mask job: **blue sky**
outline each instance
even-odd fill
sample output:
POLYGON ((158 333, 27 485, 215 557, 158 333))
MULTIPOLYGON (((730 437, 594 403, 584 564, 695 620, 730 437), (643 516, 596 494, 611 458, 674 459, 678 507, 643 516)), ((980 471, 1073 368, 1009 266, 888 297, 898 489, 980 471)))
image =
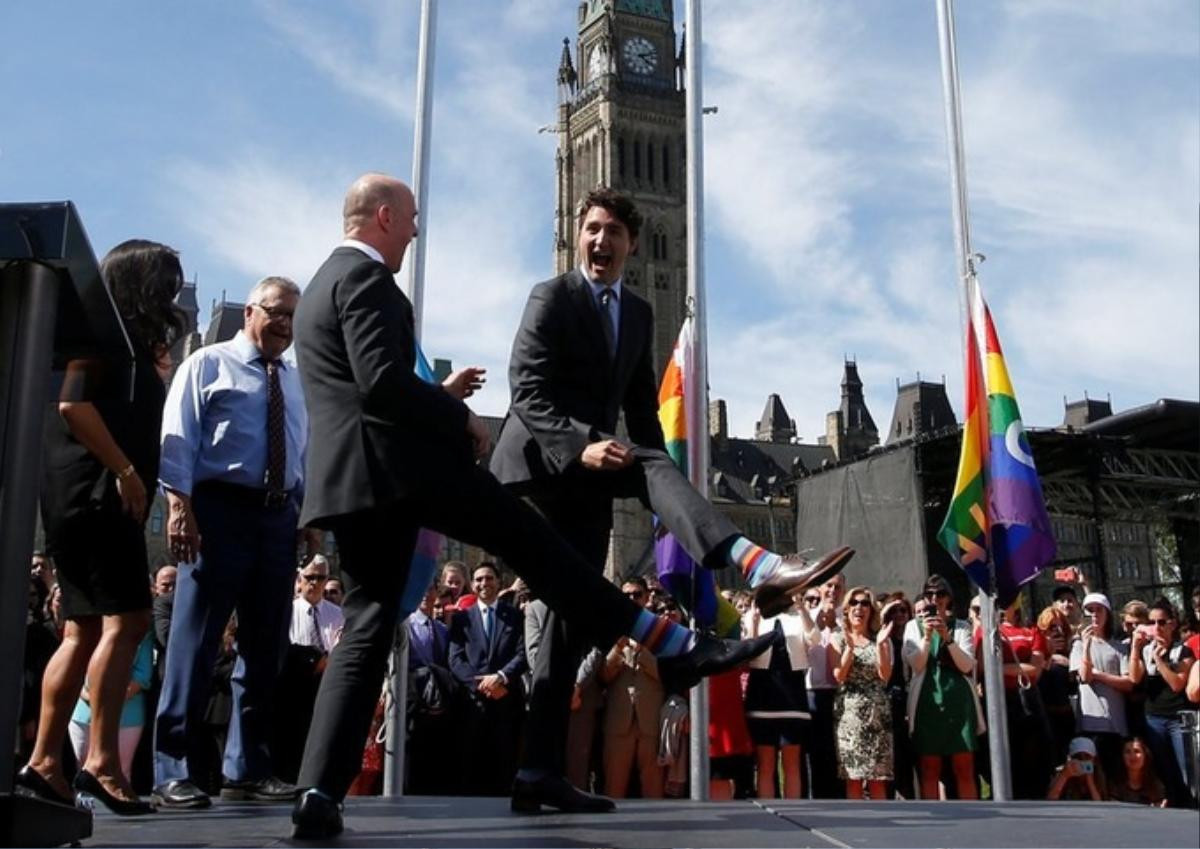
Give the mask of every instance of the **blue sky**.
MULTIPOLYGON (((71 198, 78 204, 98 255, 129 236, 154 238, 179 248, 188 276, 198 275, 202 315, 224 289, 237 301, 261 275, 283 273, 304 284, 339 236, 340 198, 347 184, 364 169, 410 175, 418 8, 416 0, 178 2, 43 0, 3 5, 0 62, 0 197, 7 201, 71 198)), ((843 354, 856 356, 877 425, 888 427, 897 380, 946 378, 955 407, 961 404, 959 320, 933 0, 830 2, 795 0, 712 0, 705 4, 705 100, 721 110, 704 123, 711 395, 727 399, 734 435, 749 436, 769 392, 779 392, 808 442, 824 431, 824 413, 837 406, 843 354)), ((1026 423, 1046 427, 1062 421, 1062 397, 1111 396, 1117 410, 1168 397, 1197 398, 1200 373, 1200 9, 1193 0, 1000 0, 958 3, 957 16, 973 238, 1026 423)), ((488 366, 492 380, 474 406, 496 415, 506 407, 505 361, 527 290, 552 272, 553 138, 536 130, 555 118, 555 73, 563 35, 574 35, 575 0, 441 0, 427 247, 425 346, 430 355, 488 366)))

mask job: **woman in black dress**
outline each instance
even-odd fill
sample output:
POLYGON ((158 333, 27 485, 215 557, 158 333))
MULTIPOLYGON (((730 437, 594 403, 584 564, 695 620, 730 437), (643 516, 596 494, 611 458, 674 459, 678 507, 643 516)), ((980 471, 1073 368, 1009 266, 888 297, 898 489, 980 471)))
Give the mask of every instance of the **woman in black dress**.
POLYGON ((46 799, 72 804, 72 792, 60 760, 69 720, 86 676, 92 705, 92 741, 86 761, 74 779, 74 790, 96 798, 119 815, 150 813, 154 808, 139 800, 121 769, 118 746, 119 721, 130 679, 134 654, 150 622, 149 572, 143 527, 158 474, 160 429, 170 345, 183 328, 182 315, 173 302, 184 281, 176 251, 156 243, 133 239, 115 247, 102 261, 102 274, 136 353, 133 399, 60 403, 47 422, 41 508, 48 547, 56 561, 66 624, 64 640, 45 670, 38 735, 29 762, 17 775, 17 785, 46 799))

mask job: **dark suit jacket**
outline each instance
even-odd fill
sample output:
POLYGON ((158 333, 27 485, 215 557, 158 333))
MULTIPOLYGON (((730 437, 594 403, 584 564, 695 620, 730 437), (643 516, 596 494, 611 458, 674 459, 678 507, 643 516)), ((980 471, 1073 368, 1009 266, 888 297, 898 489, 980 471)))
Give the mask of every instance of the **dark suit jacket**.
POLYGON ((586 280, 577 269, 533 287, 511 352, 509 374, 511 405, 492 456, 491 470, 502 483, 533 481, 557 475, 572 467, 588 443, 615 435, 619 414, 623 409, 631 441, 641 446, 663 449, 665 445, 657 415, 657 383, 652 359, 653 315, 649 304, 623 284, 621 292, 619 336, 615 362, 610 362, 596 304, 586 280))
POLYGON ((416 481, 451 462, 473 463, 471 448, 466 432, 467 407, 438 386, 426 383, 414 374, 415 350, 411 304, 387 268, 356 249, 344 246, 335 249, 308 285, 295 316, 295 341, 311 431, 323 436, 308 447, 305 497, 299 524, 326 528, 330 518, 386 505, 412 492, 416 481))
POLYGON ((469 691, 474 692, 477 676, 503 672, 508 681, 510 693, 520 692, 522 675, 527 668, 524 646, 523 614, 517 609, 509 605, 497 604, 493 607, 494 625, 490 641, 484 637, 481 609, 477 604, 454 615, 450 628, 450 668, 455 677, 467 687, 469 691))
POLYGON ((449 629, 442 622, 431 618, 433 643, 432 648, 432 657, 423 657, 424 650, 418 638, 418 627, 414 618, 410 617, 406 621, 410 643, 409 658, 410 673, 419 667, 434 664, 439 666, 448 667, 449 635, 449 629))

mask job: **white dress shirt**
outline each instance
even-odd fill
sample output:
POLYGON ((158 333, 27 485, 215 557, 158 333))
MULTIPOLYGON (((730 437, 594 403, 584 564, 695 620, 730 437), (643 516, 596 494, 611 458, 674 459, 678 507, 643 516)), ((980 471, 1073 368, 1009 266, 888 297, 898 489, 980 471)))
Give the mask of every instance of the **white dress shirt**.
POLYGON ((302 595, 294 599, 292 617, 289 632, 289 640, 292 644, 322 648, 327 652, 332 649, 344 624, 344 615, 341 608, 322 598, 317 605, 310 604, 302 595), (311 621, 315 615, 324 646, 314 646, 311 621))

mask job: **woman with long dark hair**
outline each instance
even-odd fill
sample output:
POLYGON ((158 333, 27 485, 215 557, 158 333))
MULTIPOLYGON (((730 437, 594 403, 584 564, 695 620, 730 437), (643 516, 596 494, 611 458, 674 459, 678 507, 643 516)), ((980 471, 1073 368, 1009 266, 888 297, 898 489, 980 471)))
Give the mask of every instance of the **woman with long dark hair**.
POLYGON ((174 301, 184 282, 176 251, 151 241, 131 240, 117 246, 102 260, 101 271, 134 348, 135 372, 132 398, 60 403, 47 425, 41 507, 48 548, 56 560, 66 626, 63 641, 44 673, 39 731, 29 763, 19 771, 16 783, 26 791, 54 801, 72 804, 72 789, 60 760, 71 714, 86 677, 92 705, 91 742, 85 762, 74 778, 74 790, 99 800, 117 815, 149 814, 154 808, 137 797, 121 767, 118 744, 120 723, 136 650, 149 626, 151 604, 148 562, 143 528, 158 473, 161 417, 166 392, 163 371, 169 363, 168 349, 185 325, 174 301))
POLYGON ((924 800, 939 799, 938 787, 945 758, 951 762, 958 799, 978 799, 974 762, 978 734, 983 730, 984 721, 972 679, 975 668, 971 624, 955 617, 951 609, 953 599, 951 587, 945 578, 935 574, 927 578, 921 594, 927 604, 924 614, 907 623, 902 652, 904 660, 912 670, 908 705, 909 727, 918 762, 921 796, 924 800))
POLYGON ((1150 605, 1149 629, 1138 628, 1133 635, 1128 675, 1135 685, 1142 685, 1146 693, 1145 711, 1146 741, 1165 785, 1172 805, 1183 807, 1192 803, 1186 780, 1187 770, 1183 723, 1180 714, 1189 709, 1185 688, 1190 670, 1195 661, 1191 651, 1178 640, 1178 620, 1174 607, 1168 599, 1161 597, 1150 605))

